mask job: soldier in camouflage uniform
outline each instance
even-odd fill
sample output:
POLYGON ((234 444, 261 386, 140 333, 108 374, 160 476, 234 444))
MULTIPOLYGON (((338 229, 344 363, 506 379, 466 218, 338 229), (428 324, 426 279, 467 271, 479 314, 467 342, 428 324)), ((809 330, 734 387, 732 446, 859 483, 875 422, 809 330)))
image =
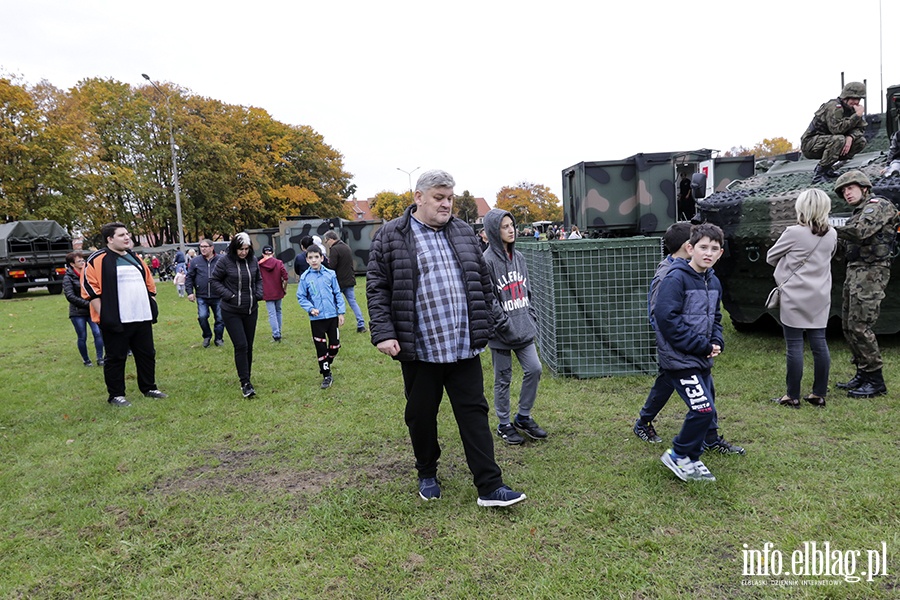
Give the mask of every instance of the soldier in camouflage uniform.
POLYGON ((854 212, 844 226, 836 227, 839 239, 843 242, 846 252, 846 277, 843 289, 841 314, 843 331, 852 353, 858 372, 849 382, 836 384, 838 388, 846 389, 850 397, 862 398, 887 394, 882 372, 883 364, 876 337, 872 329, 879 316, 881 303, 885 295, 885 289, 890 277, 891 255, 900 220, 897 209, 892 202, 884 198, 869 195, 872 185, 867 176, 857 169, 839 176, 834 191, 854 207, 854 212))
POLYGON ((867 124, 863 116, 864 110, 859 101, 866 96, 866 84, 859 82, 850 82, 845 85, 837 99, 830 100, 821 105, 801 138, 801 148, 803 156, 808 159, 820 159, 815 171, 813 183, 835 178, 839 174, 832 168, 839 160, 852 158, 866 146, 864 132, 867 124))

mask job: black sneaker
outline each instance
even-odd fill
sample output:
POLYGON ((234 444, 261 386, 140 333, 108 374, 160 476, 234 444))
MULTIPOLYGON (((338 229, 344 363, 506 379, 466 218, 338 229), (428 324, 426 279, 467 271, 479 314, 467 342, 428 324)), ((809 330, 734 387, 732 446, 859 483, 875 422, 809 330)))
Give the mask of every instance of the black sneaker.
POLYGON ((517 414, 512 423, 516 429, 520 430, 533 439, 545 439, 548 434, 535 422, 531 416, 522 416, 517 414))
POLYGON ((281 336, 273 336, 273 342, 276 343, 280 343, 281 341, 281 336))
POLYGON ((255 390, 250 382, 241 385, 243 397, 248 398, 255 396, 255 390))
POLYGON ((485 496, 479 496, 477 501, 478 506, 489 507, 506 507, 526 499, 526 494, 517 492, 504 485, 485 496))
POLYGON ((497 434, 507 443, 511 445, 518 445, 524 443, 524 438, 520 435, 512 424, 498 424, 497 434))
POLYGON ((108 403, 114 406, 121 407, 130 407, 131 403, 123 396, 116 396, 108 400, 108 403))
POLYGON ((634 425, 633 432, 642 440, 649 443, 661 443, 662 439, 658 435, 653 426, 652 423, 643 423, 639 418, 634 425))
POLYGON ((84 366, 87 367, 92 367, 94 366, 91 360, 87 360, 85 361, 84 362, 84 366))
POLYGON ((419 495, 422 500, 426 501, 440 499, 441 497, 441 490, 438 482, 436 478, 425 478, 418 480, 419 495))
POLYGON ((745 454, 745 448, 729 443, 720 435, 716 440, 711 443, 704 442, 703 447, 705 451, 712 451, 724 454, 734 454, 741 455, 745 454))
POLYGON ((367 328, 364 326, 359 326, 357 329, 357 333, 365 333, 367 332, 367 328))
POLYGON ((207 348, 209 347, 211 342, 211 338, 205 338, 207 337, 203 338, 202 346, 203 348, 207 348))
POLYGON ((164 399, 168 397, 167 394, 157 389, 153 389, 143 394, 145 397, 157 399, 164 399))
POLYGON ((331 374, 329 373, 323 377, 323 380, 321 384, 321 389, 327 389, 331 387, 333 383, 333 378, 331 374))
POLYGON ((105 359, 103 358, 98 358, 96 364, 99 366, 104 366, 105 364, 105 359))
POLYGON ((214 343, 215 343, 216 346, 220 346, 219 347, 224 345, 224 340, 222 339, 216 339, 214 343))

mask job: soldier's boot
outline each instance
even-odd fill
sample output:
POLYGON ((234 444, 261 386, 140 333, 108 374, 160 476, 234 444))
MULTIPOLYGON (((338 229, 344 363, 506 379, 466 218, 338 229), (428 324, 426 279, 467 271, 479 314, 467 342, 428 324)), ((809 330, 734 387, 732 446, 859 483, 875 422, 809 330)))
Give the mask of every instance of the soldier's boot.
POLYGON ((824 167, 818 164, 815 168, 814 175, 812 181, 813 184, 822 183, 826 182, 833 178, 838 176, 836 174, 832 176, 830 173, 833 172, 830 167, 824 167))
POLYGON ((864 383, 860 386, 854 389, 848 391, 848 397, 855 398, 869 398, 887 394, 887 389, 883 377, 882 369, 867 373, 863 373, 864 383))
POLYGON ((836 388, 847 390, 851 390, 855 389, 864 383, 864 374, 861 370, 857 368, 856 374, 847 382, 840 382, 836 384, 836 388))

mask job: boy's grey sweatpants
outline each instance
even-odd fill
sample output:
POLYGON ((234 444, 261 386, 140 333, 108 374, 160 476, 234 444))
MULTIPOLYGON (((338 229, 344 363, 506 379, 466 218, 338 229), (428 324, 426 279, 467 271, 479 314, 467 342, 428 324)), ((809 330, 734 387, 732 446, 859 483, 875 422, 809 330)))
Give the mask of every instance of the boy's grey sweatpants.
POLYGON ((512 377, 512 353, 514 351, 523 369, 523 378, 521 390, 519 395, 518 414, 525 416, 529 416, 535 401, 542 368, 534 342, 526 347, 514 350, 505 350, 491 349, 494 372, 494 404, 495 410, 501 424, 510 424, 510 385, 512 377))

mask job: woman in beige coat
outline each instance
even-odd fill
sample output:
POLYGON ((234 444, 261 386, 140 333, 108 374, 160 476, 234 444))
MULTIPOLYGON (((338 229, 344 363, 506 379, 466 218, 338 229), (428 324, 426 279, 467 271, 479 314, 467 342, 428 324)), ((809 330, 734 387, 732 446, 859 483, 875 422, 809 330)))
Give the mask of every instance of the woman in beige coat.
POLYGON ((830 356, 825 333, 830 310, 832 280, 830 264, 836 248, 837 233, 828 223, 831 201, 827 194, 817 189, 808 189, 800 194, 795 205, 798 224, 788 227, 768 252, 767 262, 776 267, 774 277, 777 285, 782 286, 779 319, 783 328, 786 345, 786 394, 773 400, 784 406, 799 408, 801 383, 803 371, 804 331, 808 339, 814 360, 814 380, 812 394, 803 398, 815 406, 824 407, 830 367, 830 356))

